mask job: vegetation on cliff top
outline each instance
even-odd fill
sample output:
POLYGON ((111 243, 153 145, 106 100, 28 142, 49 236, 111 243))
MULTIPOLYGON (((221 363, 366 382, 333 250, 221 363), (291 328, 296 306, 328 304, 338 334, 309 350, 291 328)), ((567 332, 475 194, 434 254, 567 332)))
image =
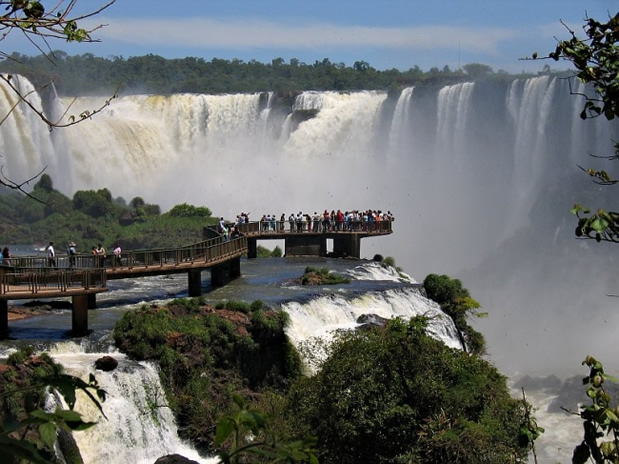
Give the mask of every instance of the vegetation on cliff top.
POLYGON ((316 268, 308 265, 305 270, 303 276, 299 277, 299 282, 303 285, 332 285, 345 283, 349 283, 350 279, 331 272, 328 268, 316 268))
POLYGON ((241 392, 251 399, 263 388, 282 390, 287 384, 300 375, 300 359, 283 332, 288 319, 286 313, 271 310, 258 301, 250 305, 240 302, 227 302, 214 307, 206 305, 202 298, 192 299, 178 299, 163 307, 143 305, 140 309, 126 313, 116 326, 114 333, 115 345, 134 359, 157 361, 170 406, 175 411, 183 439, 189 439, 204 451, 213 452, 214 426, 220 417, 234 411, 233 392, 241 392))
POLYGON ((53 187, 52 179, 44 173, 33 188, 31 195, 39 201, 15 192, 8 192, 0 196, 0 214, 3 219, 0 231, 5 244, 26 244, 33 243, 47 244, 50 240, 59 245, 59 252, 63 251, 62 246, 72 241, 77 243, 79 253, 88 253, 92 247, 101 242, 107 248, 118 242, 123 249, 134 249, 176 247, 202 241, 203 227, 218 223, 208 207, 181 204, 162 214, 158 205, 148 204, 139 196, 128 201, 120 197, 114 198, 108 189, 77 191, 71 199, 67 197, 53 187))

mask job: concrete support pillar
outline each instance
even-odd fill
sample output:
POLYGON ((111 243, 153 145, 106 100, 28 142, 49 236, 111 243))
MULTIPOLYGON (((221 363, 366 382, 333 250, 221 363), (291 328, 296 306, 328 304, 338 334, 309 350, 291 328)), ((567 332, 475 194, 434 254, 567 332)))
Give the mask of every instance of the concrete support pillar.
POLYGON ((343 237, 334 238, 333 247, 333 252, 336 257, 347 257, 360 258, 360 242, 361 240, 359 236, 354 234, 343 237))
POLYGON ((0 339, 6 339, 8 336, 8 300, 0 300, 0 339))
POLYGON ((192 269, 188 271, 188 295, 191 297, 197 297, 201 295, 201 269, 192 269))
POLYGON ((211 285, 215 287, 220 287, 225 285, 227 281, 228 269, 227 264, 222 264, 211 267, 211 285))
POLYGON ((247 252, 248 259, 252 259, 257 258, 257 239, 248 238, 247 240, 248 250, 248 254, 247 252))
POLYGON ((94 293, 86 295, 87 299, 87 308, 90 309, 96 309, 96 295, 97 294, 94 293))
POLYGON ((89 295, 74 295, 72 298, 72 334, 75 336, 84 336, 88 334, 88 311, 89 295))
POLYGON ((229 274, 231 279, 236 278, 241 276, 241 259, 242 258, 239 257, 232 259, 229 262, 229 274))

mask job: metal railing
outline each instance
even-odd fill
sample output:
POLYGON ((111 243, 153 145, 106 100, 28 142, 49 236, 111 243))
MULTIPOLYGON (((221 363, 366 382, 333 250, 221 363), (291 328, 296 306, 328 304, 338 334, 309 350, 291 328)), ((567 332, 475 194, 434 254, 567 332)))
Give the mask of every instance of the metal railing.
POLYGON ((276 233, 315 233, 319 234, 326 233, 351 232, 374 233, 378 234, 385 233, 391 233, 393 221, 389 220, 373 221, 354 220, 348 221, 323 221, 325 220, 311 221, 306 220, 301 222, 295 220, 293 221, 254 221, 236 225, 240 233, 250 235, 276 233))
POLYGON ((52 262, 47 257, 37 256, 27 256, 13 257, 3 262, 3 269, 21 270, 25 269, 48 273, 61 270, 77 270, 107 268, 107 269, 145 267, 172 265, 177 265, 185 263, 203 262, 207 263, 230 255, 242 253, 247 247, 247 237, 242 237, 226 240, 222 237, 218 237, 190 245, 176 248, 165 248, 123 251, 119 260, 113 253, 104 257, 96 255, 79 253, 73 256, 65 255, 57 255, 52 262))
POLYGON ((43 291, 47 291, 66 292, 70 289, 76 289, 105 288, 107 284, 106 273, 106 269, 95 269, 51 270, 43 268, 21 268, 18 270, 12 270, 4 267, 0 273, 0 295, 9 295, 13 293, 27 293, 36 294, 43 291))
POLYGON ((51 262, 48 257, 35 256, 13 257, 4 261, 0 267, 0 295, 8 295, 16 293, 28 293, 35 294, 45 290, 61 292, 65 292, 69 289, 89 289, 95 287, 107 287, 107 271, 120 268, 130 269, 175 266, 186 264, 216 262, 230 256, 239 256, 247 251, 247 238, 241 236, 228 240, 221 237, 178 248, 168 249, 134 250, 122 253, 120 259, 113 255, 107 257, 85 254, 79 254, 72 256, 59 255, 51 262))
POLYGON ((247 241, 246 237, 240 237, 228 240, 221 237, 179 248, 169 249, 134 250, 122 254, 120 261, 114 256, 108 257, 105 263, 105 267, 113 269, 122 267, 131 269, 141 267, 145 268, 197 263, 207 263, 219 260, 228 256, 239 255, 247 251, 247 241))

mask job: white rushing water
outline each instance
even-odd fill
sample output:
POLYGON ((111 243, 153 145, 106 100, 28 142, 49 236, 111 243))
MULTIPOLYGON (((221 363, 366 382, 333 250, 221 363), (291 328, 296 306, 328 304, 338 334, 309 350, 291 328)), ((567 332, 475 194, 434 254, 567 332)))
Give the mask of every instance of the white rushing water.
POLYGON ((54 360, 64 366, 67 373, 88 380, 89 374, 94 374, 100 387, 107 392, 106 401, 102 405, 105 417, 85 395, 79 394, 76 409, 85 421, 96 421, 97 425, 87 430, 73 434, 85 463, 92 464, 105 462, 147 464, 151 464, 162 456, 175 453, 205 464, 218 462, 218 460, 201 458, 190 446, 179 440, 173 413, 168 406, 158 375, 156 366, 146 362, 136 363, 127 359, 120 353, 110 353, 119 363, 119 367, 112 372, 95 371, 94 362, 104 354, 76 352, 78 353, 57 353, 53 355, 54 360))

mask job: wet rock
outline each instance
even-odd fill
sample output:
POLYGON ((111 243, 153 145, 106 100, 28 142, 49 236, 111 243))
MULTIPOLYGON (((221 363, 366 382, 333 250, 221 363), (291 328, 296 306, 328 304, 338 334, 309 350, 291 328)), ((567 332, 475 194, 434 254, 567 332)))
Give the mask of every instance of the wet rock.
POLYGON ((155 464, 199 464, 197 461, 191 460, 181 455, 177 454, 172 454, 161 457, 155 461, 155 464))
POLYGON ((95 361, 95 368, 102 371, 107 372, 114 370, 118 365, 118 361, 114 358, 110 356, 103 356, 95 361))
POLYGON ((550 375, 545 377, 534 377, 526 375, 519 380, 515 382, 514 386, 518 388, 524 388, 525 392, 528 391, 547 390, 550 389, 554 390, 559 391, 561 387, 561 381, 558 377, 554 375, 550 375))
POLYGON ((374 327, 385 327, 389 319, 379 316, 375 314, 364 314, 358 317, 356 323, 361 324, 360 329, 374 327))
MULTIPOLYGON (((583 385, 583 376, 576 376, 566 379, 557 397, 548 405, 548 412, 558 412, 563 411, 563 407, 574 412, 579 412, 579 404, 591 405, 591 399, 585 394, 590 385, 583 385)), ((619 385, 609 381, 604 383, 604 390, 612 397, 611 406, 614 407, 619 399, 619 385)))

